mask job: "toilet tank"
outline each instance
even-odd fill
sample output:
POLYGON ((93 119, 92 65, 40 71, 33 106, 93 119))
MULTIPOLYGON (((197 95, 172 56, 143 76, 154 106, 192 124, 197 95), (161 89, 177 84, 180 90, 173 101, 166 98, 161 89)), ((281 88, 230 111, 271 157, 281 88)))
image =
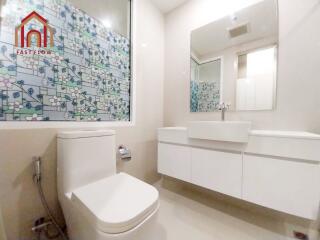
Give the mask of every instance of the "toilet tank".
POLYGON ((67 131, 58 133, 57 140, 57 169, 58 191, 60 196, 72 192, 72 190, 103 178, 116 174, 116 158, 115 135, 115 131, 111 130, 98 130, 96 131, 67 131))

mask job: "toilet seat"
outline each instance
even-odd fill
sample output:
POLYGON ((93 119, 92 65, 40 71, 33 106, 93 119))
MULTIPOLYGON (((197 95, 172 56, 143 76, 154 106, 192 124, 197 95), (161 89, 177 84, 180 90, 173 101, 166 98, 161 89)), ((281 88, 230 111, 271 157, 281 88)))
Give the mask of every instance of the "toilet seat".
POLYGON ((73 191, 71 196, 71 200, 89 220, 93 224, 96 229, 105 233, 109 233, 113 234, 125 232, 133 228, 142 222, 156 210, 158 206, 159 193, 154 187, 143 182, 131 176, 124 173, 120 173, 103 179, 79 188, 73 191))

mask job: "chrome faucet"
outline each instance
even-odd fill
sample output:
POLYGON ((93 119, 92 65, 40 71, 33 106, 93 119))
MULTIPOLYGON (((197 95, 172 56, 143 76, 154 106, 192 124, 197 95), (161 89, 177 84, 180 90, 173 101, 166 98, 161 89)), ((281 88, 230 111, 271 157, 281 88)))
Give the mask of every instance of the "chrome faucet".
POLYGON ((225 121, 225 112, 230 108, 231 104, 227 104, 223 102, 219 104, 219 106, 218 110, 222 111, 221 112, 221 121, 225 121))

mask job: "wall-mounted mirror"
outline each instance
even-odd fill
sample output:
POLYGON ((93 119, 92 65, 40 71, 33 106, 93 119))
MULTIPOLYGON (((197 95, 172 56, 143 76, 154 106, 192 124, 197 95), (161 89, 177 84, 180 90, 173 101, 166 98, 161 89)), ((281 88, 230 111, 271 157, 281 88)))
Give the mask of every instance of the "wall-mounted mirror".
POLYGON ((192 31, 191 36, 191 48, 190 65, 191 69, 190 98, 190 108, 191 112, 212 112, 218 110, 219 103, 223 102, 229 104, 231 110, 239 111, 260 110, 271 110, 275 108, 276 94, 277 66, 278 27, 277 0, 261 0, 254 4, 192 31))

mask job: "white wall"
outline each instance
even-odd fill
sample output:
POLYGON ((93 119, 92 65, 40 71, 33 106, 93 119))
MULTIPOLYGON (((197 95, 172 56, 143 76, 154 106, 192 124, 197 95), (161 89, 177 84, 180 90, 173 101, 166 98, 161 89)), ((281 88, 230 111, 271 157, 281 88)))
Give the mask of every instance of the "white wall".
MULTIPOLYGON (((163 127, 163 89, 164 67, 164 17, 148 0, 135 0, 135 36, 134 40, 135 48, 135 68, 136 76, 134 80, 136 88, 135 127, 120 127, 114 128, 117 132, 117 144, 123 143, 132 150, 133 159, 129 162, 119 162, 117 170, 126 172, 149 182, 157 181, 156 163, 157 153, 156 148, 157 128, 163 127)), ((21 129, 19 130, 0 130, 0 199, 8 240, 25 239, 31 239, 32 234, 30 230, 34 220, 38 217, 45 215, 32 178, 32 156, 38 155, 43 157, 43 186, 50 205, 60 220, 61 214, 57 203, 56 180, 56 134, 59 129, 21 129)))
MULTIPOLYGON (((320 2, 316 0, 279 0, 279 67, 276 111, 244 112, 228 112, 226 116, 228 120, 252 120, 254 129, 304 130, 320 132, 320 101, 319 92, 320 86, 319 73, 320 51, 320 29, 318 25, 320 21, 320 2)), ((247 1, 229 0, 222 1, 216 0, 191 0, 191 1, 170 13, 166 17, 165 81, 164 88, 164 118, 166 126, 186 125, 187 120, 220 120, 220 113, 189 113, 189 76, 190 34, 192 30, 226 15, 239 4, 247 1)))

